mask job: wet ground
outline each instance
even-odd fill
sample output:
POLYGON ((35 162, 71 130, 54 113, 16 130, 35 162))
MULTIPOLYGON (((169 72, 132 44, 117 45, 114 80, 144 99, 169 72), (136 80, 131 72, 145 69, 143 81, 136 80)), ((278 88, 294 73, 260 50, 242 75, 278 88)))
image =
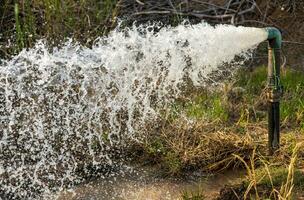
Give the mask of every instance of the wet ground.
POLYGON ((135 169, 122 176, 96 180, 86 184, 81 185, 71 190, 61 192, 58 197, 58 200, 108 200, 112 199, 123 200, 170 200, 181 199, 181 195, 186 191, 189 193, 196 193, 200 191, 204 193, 208 199, 212 199, 218 195, 220 190, 224 185, 237 182, 241 176, 245 174, 245 171, 233 170, 221 174, 215 175, 197 172, 190 173, 185 177, 177 179, 167 178, 160 178, 157 169, 139 168, 141 169, 135 169))

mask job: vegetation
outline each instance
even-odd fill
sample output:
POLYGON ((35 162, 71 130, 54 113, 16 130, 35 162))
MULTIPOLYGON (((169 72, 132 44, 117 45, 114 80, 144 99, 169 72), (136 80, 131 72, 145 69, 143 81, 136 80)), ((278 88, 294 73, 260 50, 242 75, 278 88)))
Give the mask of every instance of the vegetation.
MULTIPOLYGON (((150 134, 142 147, 143 156, 152 163, 159 165, 167 175, 182 176, 184 172, 193 169, 198 169, 208 172, 219 172, 228 168, 237 167, 245 168, 249 174, 244 183, 240 187, 246 188, 239 195, 244 197, 253 195, 255 199, 267 198, 290 199, 292 190, 299 188, 303 185, 304 176, 298 168, 304 165, 304 156, 303 147, 299 142, 304 141, 303 118, 303 106, 301 102, 304 97, 304 75, 289 69, 284 69, 282 76, 282 81, 285 87, 285 92, 282 101, 282 109, 281 116, 283 120, 282 127, 282 143, 281 150, 272 158, 267 156, 267 122, 265 98, 266 72, 266 67, 262 66, 250 71, 243 68, 237 73, 233 84, 229 83, 225 84, 221 90, 210 91, 203 89, 198 92, 194 92, 189 100, 180 100, 174 104, 164 117, 160 133, 150 134)), ((192 199, 187 195, 183 194, 184 199, 192 199)))
POLYGON ((204 195, 200 191, 195 193, 196 192, 191 192, 185 191, 184 193, 183 191, 182 198, 184 200, 202 200, 206 199, 204 195))
POLYGON ((18 53, 21 49, 25 48, 32 47, 38 39, 46 39, 51 44, 57 45, 66 38, 70 37, 77 41, 78 41, 85 45, 90 45, 98 37, 108 33, 108 31, 115 26, 118 5, 116 0, 107 0, 101 1, 91 0, 87 1, 67 0, 63 1, 57 0, 31 0, 27 1, 19 0, 15 1, 11 0, 5 0, 0 2, 0 57, 9 57, 10 55, 18 53))

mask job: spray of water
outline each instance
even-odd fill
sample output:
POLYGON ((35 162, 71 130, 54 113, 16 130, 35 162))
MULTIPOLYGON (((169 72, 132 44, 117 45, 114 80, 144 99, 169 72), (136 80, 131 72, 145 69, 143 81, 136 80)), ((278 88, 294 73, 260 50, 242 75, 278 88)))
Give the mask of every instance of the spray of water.
POLYGON ((48 51, 44 41, 38 42, 34 48, 22 52, 10 60, 2 60, 0 68, 0 195, 4 198, 19 198, 24 199, 43 198, 43 194, 47 194, 59 189, 82 181, 85 176, 93 176, 89 168, 102 169, 119 165, 117 161, 117 156, 124 148, 128 139, 139 140, 146 123, 158 117, 158 108, 168 106, 180 93, 182 87, 190 82, 195 86, 203 86, 211 74, 222 66, 241 65, 234 58, 241 55, 244 61, 250 57, 250 50, 267 38, 266 32, 260 29, 220 25, 213 27, 205 23, 195 25, 180 25, 173 28, 169 27, 161 29, 157 32, 153 31, 157 25, 147 25, 125 29, 116 29, 107 37, 99 38, 91 49, 71 42, 64 43, 61 48, 48 51))

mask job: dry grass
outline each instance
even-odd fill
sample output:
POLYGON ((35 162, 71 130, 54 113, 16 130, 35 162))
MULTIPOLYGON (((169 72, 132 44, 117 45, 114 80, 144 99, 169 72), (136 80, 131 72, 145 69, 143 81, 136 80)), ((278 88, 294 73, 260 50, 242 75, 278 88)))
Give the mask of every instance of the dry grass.
POLYGON ((277 191, 279 199, 280 200, 291 200, 294 186, 294 177, 296 165, 296 160, 297 162, 298 155, 302 147, 303 149, 304 145, 304 142, 299 142, 295 147, 293 151, 292 158, 291 156, 290 163, 288 169, 288 174, 287 179, 284 185, 283 184, 279 192, 277 191))
MULTIPOLYGON (((169 174, 174 175, 181 174, 184 170, 196 168, 203 171, 214 172, 218 173, 228 168, 234 167, 245 168, 247 173, 245 180, 241 187, 245 186, 245 190, 232 189, 234 198, 243 199, 263 199, 267 198, 281 200, 289 200, 293 197, 295 189, 304 185, 304 176, 298 169, 302 167, 304 156, 303 145, 304 137, 301 131, 283 133, 281 148, 274 157, 265 156, 267 153, 267 131, 264 124, 248 124, 244 133, 235 132, 235 128, 220 128, 219 122, 204 122, 200 120, 187 120, 183 118, 174 119, 174 121, 163 123, 159 136, 147 139, 146 149, 150 149, 149 156, 153 156, 169 174), (154 145, 152 141, 157 141, 154 145), (295 171, 297 176, 295 181, 295 171)), ((194 194, 189 196, 196 196, 194 194)))
POLYGON ((248 126, 245 134, 237 133, 235 132, 234 128, 222 128, 218 122, 207 122, 200 120, 187 120, 182 117, 171 122, 166 122, 162 127, 158 136, 152 135, 148 136, 147 140, 144 147, 150 158, 152 157, 172 174, 177 174, 186 169, 195 168, 205 171, 219 172, 230 167, 237 167, 241 162, 234 156, 237 155, 244 160, 248 160, 250 155, 256 148, 261 149, 265 149, 266 139, 266 129, 259 127, 253 128, 252 126, 248 126))
POLYGON ((248 195, 253 187, 255 192, 255 196, 257 200, 261 199, 260 198, 259 193, 257 187, 257 183, 258 185, 259 180, 257 180, 256 172, 255 168, 256 162, 256 150, 254 149, 250 158, 250 160, 249 164, 242 158, 238 155, 234 155, 235 157, 241 161, 244 165, 246 169, 248 176, 249 183, 247 188, 244 194, 244 200, 246 200, 248 195))
MULTIPOLYGON (((267 189, 272 192, 269 193, 269 198, 273 199, 284 200, 290 200, 294 198, 294 193, 295 187, 300 187, 304 184, 303 179, 304 181, 304 174, 297 169, 300 167, 301 161, 299 162, 297 161, 299 157, 301 150, 303 153, 303 142, 300 142, 295 145, 290 159, 287 159, 289 163, 286 167, 273 168, 274 164, 278 165, 278 163, 266 162, 259 158, 263 163, 264 165, 262 169, 266 173, 258 175, 260 179, 256 184, 261 191, 261 186, 267 184, 267 182, 271 184, 271 188, 267 189), (297 176, 295 179, 295 172, 297 172, 297 176), (268 177, 266 182, 265 181, 265 176, 268 177), (279 190, 278 185, 281 185, 279 190), (265 182, 262 184, 260 183, 263 181, 265 182)), ((282 162, 281 165, 282 166, 286 165, 286 159, 285 162, 282 162)), ((258 191, 256 188, 256 198, 258 198, 258 191)), ((252 173, 257 173, 256 171, 252 171, 252 173)), ((258 170, 261 171, 261 169, 258 170)))

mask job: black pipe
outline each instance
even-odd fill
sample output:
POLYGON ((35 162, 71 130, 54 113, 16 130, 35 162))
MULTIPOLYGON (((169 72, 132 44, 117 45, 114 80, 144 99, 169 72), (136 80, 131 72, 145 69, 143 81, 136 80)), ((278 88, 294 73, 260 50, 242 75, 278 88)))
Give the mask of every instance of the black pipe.
POLYGON ((268 105, 268 129, 269 133, 268 134, 268 138, 269 154, 272 155, 278 148, 279 150, 280 140, 280 107, 279 109, 280 103, 278 102, 269 102, 268 105))

